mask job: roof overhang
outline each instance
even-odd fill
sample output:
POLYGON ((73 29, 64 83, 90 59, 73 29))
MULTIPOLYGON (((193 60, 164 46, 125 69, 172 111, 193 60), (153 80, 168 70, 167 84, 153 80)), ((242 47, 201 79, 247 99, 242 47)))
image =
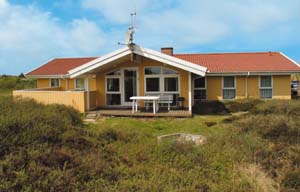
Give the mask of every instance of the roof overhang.
POLYGON ((300 71, 252 71, 246 72, 242 71, 244 72, 224 72, 222 73, 218 72, 219 73, 209 72, 205 75, 207 76, 252 76, 269 75, 285 75, 300 74, 300 71))
POLYGON ((40 79, 47 78, 45 79, 52 78, 69 78, 69 75, 65 74, 56 74, 54 75, 25 75, 25 77, 32 78, 40 79))
POLYGON ((103 66, 108 64, 119 59, 127 56, 133 54, 139 55, 168 65, 196 74, 201 76, 205 76, 207 69, 207 68, 200 66, 196 64, 179 59, 162 53, 157 51, 152 50, 135 45, 130 45, 123 48, 110 53, 106 55, 100 57, 85 64, 73 69, 68 71, 68 74, 70 78, 74 78, 83 75, 103 66))

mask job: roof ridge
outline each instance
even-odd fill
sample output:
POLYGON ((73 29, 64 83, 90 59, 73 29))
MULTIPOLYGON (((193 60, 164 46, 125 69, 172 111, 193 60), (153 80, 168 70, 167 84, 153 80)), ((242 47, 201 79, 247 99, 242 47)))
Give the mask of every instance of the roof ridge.
POLYGON ((263 52, 227 52, 211 53, 178 53, 174 54, 174 56, 179 55, 216 55, 229 54, 227 55, 232 54, 266 54, 273 53, 280 54, 280 52, 278 51, 267 51, 263 52))

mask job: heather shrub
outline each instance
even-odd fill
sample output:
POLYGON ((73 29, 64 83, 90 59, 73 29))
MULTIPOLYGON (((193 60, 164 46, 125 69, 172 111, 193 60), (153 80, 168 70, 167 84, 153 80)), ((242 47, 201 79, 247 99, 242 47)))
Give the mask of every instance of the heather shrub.
POLYGON ((193 112, 194 114, 207 115, 228 115, 230 112, 226 107, 224 103, 220 101, 202 101, 198 103, 196 103, 193 107, 193 112))
POLYGON ((233 113, 236 112, 244 112, 249 111, 256 107, 256 106, 261 104, 265 102, 264 101, 259 99, 237 99, 239 100, 229 101, 224 102, 225 106, 229 111, 233 113))

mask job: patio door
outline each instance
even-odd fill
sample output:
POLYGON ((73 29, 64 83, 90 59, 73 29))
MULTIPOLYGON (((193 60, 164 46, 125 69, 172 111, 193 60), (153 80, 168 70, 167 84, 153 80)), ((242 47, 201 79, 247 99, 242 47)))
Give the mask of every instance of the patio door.
POLYGON ((132 101, 130 99, 130 97, 139 95, 138 94, 138 90, 137 73, 137 69, 135 68, 125 68, 124 71, 124 86, 123 84, 124 88, 123 105, 128 105, 129 107, 132 103, 132 101))

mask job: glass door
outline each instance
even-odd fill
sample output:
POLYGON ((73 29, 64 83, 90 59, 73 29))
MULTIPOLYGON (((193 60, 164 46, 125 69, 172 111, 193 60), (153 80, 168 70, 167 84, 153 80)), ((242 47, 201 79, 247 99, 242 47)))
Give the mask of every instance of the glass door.
POLYGON ((135 69, 124 69, 124 105, 130 105, 132 104, 132 100, 131 102, 130 97, 135 96, 137 96, 137 70, 135 69))

